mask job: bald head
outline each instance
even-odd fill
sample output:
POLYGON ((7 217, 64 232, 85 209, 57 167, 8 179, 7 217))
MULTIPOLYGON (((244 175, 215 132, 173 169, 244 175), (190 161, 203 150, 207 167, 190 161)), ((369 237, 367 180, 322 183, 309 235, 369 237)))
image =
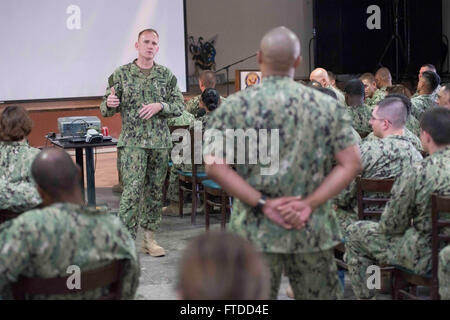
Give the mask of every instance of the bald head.
POLYGON ((279 72, 284 73, 293 71, 297 66, 301 51, 299 39, 294 32, 285 27, 278 27, 271 30, 262 38, 260 46, 260 63, 275 72, 279 72))
POLYGON ((40 152, 32 163, 31 171, 33 178, 38 186, 44 191, 54 198, 59 198, 63 195, 73 192, 78 185, 79 187, 79 173, 77 168, 71 158, 67 153, 59 149, 53 148, 51 149, 47 149, 40 152))
POLYGON ((376 82, 378 88, 383 88, 385 87, 392 86, 392 77, 390 72, 388 68, 382 67, 377 72, 375 76, 376 82))
POLYGON ((319 82, 322 86, 323 87, 327 87, 330 83, 329 77, 327 72, 325 69, 321 68, 316 68, 318 69, 313 70, 311 74, 310 75, 310 80, 319 82))

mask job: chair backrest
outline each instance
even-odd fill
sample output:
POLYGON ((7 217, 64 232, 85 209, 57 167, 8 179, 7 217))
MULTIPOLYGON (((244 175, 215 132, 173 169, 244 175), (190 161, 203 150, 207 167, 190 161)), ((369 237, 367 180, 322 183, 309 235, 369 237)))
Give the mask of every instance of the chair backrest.
POLYGON ((356 178, 357 190, 358 216, 358 220, 364 220, 368 219, 375 220, 379 220, 383 211, 384 210, 369 210, 365 207, 369 206, 380 205, 385 205, 389 200, 389 196, 382 198, 372 198, 365 196, 365 192, 380 193, 390 194, 390 192, 394 182, 394 179, 369 179, 359 176, 356 178))
MULTIPOLYGON (((169 130, 171 134, 176 130, 178 129, 182 129, 189 130, 189 125, 180 125, 178 126, 169 126, 169 130)), ((172 140, 174 144, 180 143, 182 141, 182 137, 179 137, 178 140, 172 140)))
POLYGON ((191 150, 191 156, 192 172, 194 183, 196 183, 197 179, 197 175, 198 167, 204 164, 202 145, 203 145, 203 130, 194 130, 194 128, 191 128, 190 130, 191 146, 190 144, 191 150), (195 162, 196 154, 199 159, 197 160, 201 160, 201 163, 195 163, 196 161, 195 162), (195 144, 195 140, 197 140, 197 144, 195 144))
POLYGON ((450 243, 450 237, 448 232, 446 234, 441 231, 446 228, 450 228, 450 219, 445 219, 441 218, 441 213, 446 213, 450 214, 450 197, 446 197, 440 196, 436 194, 432 194, 431 197, 432 208, 431 212, 432 224, 432 278, 437 280, 438 270, 439 252, 442 247, 441 242, 443 242, 447 244, 450 243))
POLYGON ((69 300, 71 295, 109 286, 109 293, 98 300, 119 300, 121 296, 122 282, 122 274, 126 260, 115 260, 107 265, 93 270, 85 271, 81 271, 80 282, 80 289, 69 289, 67 285, 67 279, 72 276, 49 278, 45 279, 41 278, 31 278, 20 276, 17 282, 11 284, 14 299, 19 300, 25 300, 27 295, 67 295, 69 300))

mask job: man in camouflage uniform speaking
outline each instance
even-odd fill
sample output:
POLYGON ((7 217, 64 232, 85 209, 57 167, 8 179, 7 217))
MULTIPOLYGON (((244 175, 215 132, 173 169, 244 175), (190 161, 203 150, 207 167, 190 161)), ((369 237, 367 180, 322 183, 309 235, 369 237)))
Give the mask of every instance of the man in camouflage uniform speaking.
MULTIPOLYGON (((95 269, 115 260, 126 260, 123 271, 121 299, 133 299, 138 285, 140 268, 134 241, 119 219, 113 215, 94 208, 85 206, 79 182, 81 173, 67 153, 59 149, 48 149, 39 153, 33 162, 31 169, 32 175, 45 208, 26 212, 14 219, 3 223, 0 227, 0 299, 12 299, 9 283, 16 282, 20 275, 35 278, 50 278, 68 276, 68 266, 78 266, 81 271, 80 276, 82 280, 83 271, 95 269)), ((34 296, 28 298, 35 299, 97 299, 108 293, 105 287, 81 293, 74 292, 68 296, 34 296)))
POLYGON ((129 64, 120 67, 109 77, 109 86, 100 107, 103 116, 108 117, 120 112, 122 119, 122 130, 117 146, 122 149, 120 162, 124 188, 120 203, 119 215, 135 239, 139 225, 144 229, 144 240, 143 247, 144 251, 153 256, 165 256, 165 250, 157 244, 154 238, 154 233, 159 227, 161 219, 162 203, 162 189, 168 166, 168 150, 173 147, 167 122, 168 118, 180 116, 184 107, 183 97, 178 87, 176 78, 169 69, 154 62, 155 57, 159 49, 159 35, 154 29, 146 29, 140 33, 135 46, 138 52, 138 58, 129 64))
POLYGON ((233 211, 230 222, 231 230, 250 240, 264 255, 271 271, 271 299, 277 298, 283 267, 288 276, 296 299, 334 299, 342 297, 342 287, 339 282, 333 249, 342 239, 336 217, 331 212, 331 204, 328 200, 337 194, 354 179, 361 168, 359 149, 351 130, 351 120, 344 107, 332 98, 314 89, 303 86, 293 80, 295 70, 301 62, 299 39, 292 31, 284 27, 278 27, 268 32, 262 39, 258 59, 263 77, 262 83, 230 96, 210 117, 207 129, 217 129, 225 135, 226 129, 265 130, 271 134, 271 139, 264 139, 261 131, 259 144, 264 144, 264 140, 276 141, 273 136, 279 133, 279 148, 276 142, 267 142, 267 148, 275 150, 279 166, 274 172, 261 171, 269 166, 261 160, 261 153, 267 153, 264 149, 252 152, 245 150, 245 160, 259 152, 259 164, 237 164, 235 172, 224 159, 232 153, 237 156, 233 135, 226 134, 226 157, 221 143, 205 144, 204 151, 207 174, 234 198, 233 211), (338 163, 333 169, 333 155, 338 163))
POLYGON ((368 289, 367 280, 371 273, 367 274, 368 267, 377 263, 387 265, 398 265, 420 275, 425 275, 431 271, 431 194, 435 193, 446 196, 450 195, 450 110, 444 108, 436 107, 425 112, 421 119, 421 139, 424 149, 431 155, 406 170, 396 180, 391 191, 391 198, 384 210, 379 222, 359 221, 352 224, 347 228, 346 257, 353 289, 357 298, 366 299, 374 297, 376 291, 368 289))

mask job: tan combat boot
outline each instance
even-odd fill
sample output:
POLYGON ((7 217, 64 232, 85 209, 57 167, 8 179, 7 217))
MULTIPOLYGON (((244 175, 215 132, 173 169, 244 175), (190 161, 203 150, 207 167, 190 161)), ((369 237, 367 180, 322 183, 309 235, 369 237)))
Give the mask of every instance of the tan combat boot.
POLYGON ((156 257, 165 256, 165 250, 157 244, 156 240, 154 240, 154 232, 149 230, 144 230, 144 235, 143 244, 142 248, 144 252, 152 256, 156 257))
POLYGON ((171 200, 169 206, 165 207, 162 208, 162 214, 168 216, 179 216, 179 203, 171 200))
POLYGON ((290 284, 289 284, 288 288, 286 290, 286 294, 289 298, 294 299, 294 295, 293 290, 290 284))

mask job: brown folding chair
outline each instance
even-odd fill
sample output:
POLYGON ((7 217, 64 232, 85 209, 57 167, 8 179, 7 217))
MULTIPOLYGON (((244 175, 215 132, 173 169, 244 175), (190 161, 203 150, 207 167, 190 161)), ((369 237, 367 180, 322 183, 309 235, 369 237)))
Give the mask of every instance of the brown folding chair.
POLYGON ((210 213, 214 207, 219 207, 221 211, 221 229, 225 230, 227 219, 232 213, 232 197, 227 194, 218 184, 211 180, 203 180, 202 183, 203 187, 205 211, 205 228, 207 232, 209 230, 210 222, 210 213))
POLYGON ((0 224, 7 221, 15 218, 19 216, 22 212, 21 213, 17 213, 7 210, 0 210, 0 224))
MULTIPOLYGON (((168 167, 165 179, 163 186, 163 193, 162 200, 163 204, 165 204, 167 199, 167 190, 169 182, 169 177, 170 169, 173 165, 173 163, 170 158, 170 154, 169 156, 169 167, 168 167)), ((185 129, 185 130, 189 129, 189 125, 183 125, 181 126, 169 126, 169 130, 171 134, 171 136, 173 132, 178 129, 185 129)), ((173 145, 174 146, 182 142, 182 137, 180 137, 176 140, 172 139, 173 145)))
POLYGON ((203 161, 202 150, 196 150, 194 140, 202 141, 203 137, 203 132, 198 132, 192 128, 190 131, 191 142, 190 146, 191 150, 191 160, 192 172, 185 172, 178 170, 179 184, 179 211, 180 217, 183 217, 184 196, 184 192, 188 192, 191 193, 192 202, 191 223, 194 224, 196 223, 196 215, 197 207, 199 199, 201 182, 204 180, 208 179, 206 173, 198 171, 198 167, 202 165, 203 161), (195 163, 196 154, 200 158, 202 163, 195 163))
POLYGON ((432 208, 431 214, 432 226, 432 269, 431 274, 425 275, 419 275, 409 270, 399 266, 395 266, 394 277, 394 299, 399 300, 403 299, 403 296, 416 300, 421 300, 417 295, 417 286, 424 286, 430 288, 430 300, 439 300, 438 266, 439 260, 439 251, 446 244, 450 243, 450 237, 447 229, 447 232, 442 229, 448 228, 450 229, 450 219, 442 219, 440 213, 450 213, 450 197, 445 197, 432 194, 431 196, 432 208), (407 290, 409 287, 409 293, 407 290))
MULTIPOLYGON (((394 183, 394 179, 376 179, 362 178, 361 176, 357 176, 356 180, 357 194, 358 220, 379 220, 383 211, 381 210, 369 210, 370 206, 377 205, 384 205, 389 201, 389 197, 381 198, 371 198, 366 195, 366 192, 379 193, 385 193, 389 194, 394 183)), ((342 257, 345 252, 345 245, 343 242, 335 247, 335 257, 336 264, 342 268, 348 270, 348 266, 343 259, 337 257, 342 257)), ((382 275, 387 276, 386 273, 390 273, 394 271, 394 267, 390 266, 381 266, 382 275)), ((393 292, 391 292, 392 296, 393 292)))
POLYGON ((69 300, 71 295, 81 293, 100 288, 109 287, 109 292, 107 295, 100 297, 99 300, 120 300, 121 296, 122 282, 122 274, 124 265, 127 260, 115 260, 107 265, 93 270, 81 272, 80 285, 80 289, 69 289, 67 285, 67 280, 71 275, 65 277, 45 278, 31 278, 20 276, 17 282, 11 284, 13 296, 15 300, 25 300, 30 295, 66 295, 69 300))
POLYGON ((357 176, 356 180, 357 190, 358 218, 360 220, 379 220, 383 211, 384 210, 371 210, 366 208, 375 205, 385 205, 389 201, 389 197, 381 198, 371 198, 366 196, 366 192, 383 193, 390 194, 390 192, 394 182, 394 179, 374 179, 362 178, 361 176, 357 176))

